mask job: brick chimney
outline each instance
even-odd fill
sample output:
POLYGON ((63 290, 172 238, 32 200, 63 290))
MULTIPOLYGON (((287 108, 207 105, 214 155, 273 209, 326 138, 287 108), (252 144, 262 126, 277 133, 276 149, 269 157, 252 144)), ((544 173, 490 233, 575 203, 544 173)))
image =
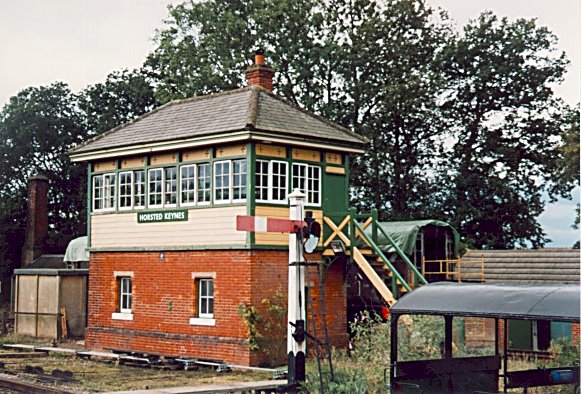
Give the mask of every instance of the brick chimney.
POLYGON ((255 52, 255 64, 249 67, 246 71, 246 77, 248 82, 248 86, 260 86, 269 91, 272 91, 272 82, 274 74, 274 69, 265 64, 264 50, 260 49, 255 52))
POLYGON ((40 175, 29 177, 28 184, 28 204, 26 221, 25 242, 22 251, 21 266, 25 267, 42 254, 48 230, 48 199, 47 195, 48 189, 48 178, 40 175))

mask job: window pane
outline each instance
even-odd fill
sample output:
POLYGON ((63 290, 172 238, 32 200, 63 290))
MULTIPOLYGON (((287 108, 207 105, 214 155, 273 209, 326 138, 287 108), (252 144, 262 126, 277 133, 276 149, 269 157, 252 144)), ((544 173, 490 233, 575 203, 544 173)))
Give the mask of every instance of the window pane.
POLYGON ((154 206, 161 206, 162 202, 163 170, 161 169, 153 169, 149 171, 149 205, 154 206))
POLYGON ((145 207, 145 170, 134 171, 134 203, 135 207, 145 207))
POLYGON ((198 203, 206 203, 210 202, 211 191, 210 164, 199 164, 197 168, 198 172, 197 189, 197 199, 198 203))
POLYGON ((177 201, 177 169, 174 167, 169 167, 164 169, 165 171, 165 194, 164 205, 175 205, 177 201))
POLYGON ((181 167, 181 204, 191 204, 195 203, 195 165, 181 167))
POLYGON ((119 174, 119 208, 123 208, 127 209, 132 207, 133 176, 133 172, 124 172, 119 174))
POLYGON ((228 201, 230 198, 230 161, 225 162, 217 162, 214 167, 215 169, 214 179, 215 189, 215 201, 228 201))
POLYGON ((242 200, 246 199, 247 195, 247 164, 246 160, 237 160, 233 162, 233 198, 236 200, 242 200))

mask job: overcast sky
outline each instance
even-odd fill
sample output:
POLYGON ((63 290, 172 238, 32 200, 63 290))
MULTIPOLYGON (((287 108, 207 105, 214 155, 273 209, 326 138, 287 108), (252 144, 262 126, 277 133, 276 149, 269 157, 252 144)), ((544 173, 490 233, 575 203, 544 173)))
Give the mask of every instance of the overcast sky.
MULTIPOLYGON (((65 81, 76 92, 91 84, 103 81, 109 72, 125 68, 134 68, 140 66, 149 52, 154 48, 153 40, 155 29, 163 26, 162 20, 167 16, 167 4, 179 4, 180 0, 0 0, 0 105, 4 105, 9 98, 28 86, 46 85, 56 81, 65 81)), ((558 36, 560 48, 566 52, 572 63, 564 84, 555 90, 571 105, 580 102, 581 58, 581 47, 578 40, 581 35, 581 6, 578 0, 430 0, 431 4, 448 10, 450 17, 456 21, 459 29, 470 19, 476 18, 482 10, 489 9, 500 16, 506 16, 512 19, 521 17, 538 19, 538 24, 546 26, 558 36)), ((573 220, 574 203, 580 200, 577 192, 575 202, 564 201, 547 206, 547 212, 540 217, 545 230, 555 242, 547 246, 570 246, 580 235, 569 227, 573 220)))

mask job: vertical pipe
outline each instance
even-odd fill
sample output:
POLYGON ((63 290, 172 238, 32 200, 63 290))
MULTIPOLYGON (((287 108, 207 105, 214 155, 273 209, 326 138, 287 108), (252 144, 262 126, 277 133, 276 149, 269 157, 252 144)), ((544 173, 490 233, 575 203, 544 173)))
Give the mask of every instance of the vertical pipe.
POLYGON ((376 208, 373 208, 371 212, 372 220, 373 218, 372 227, 372 239, 377 245, 378 243, 378 231, 377 226, 379 225, 378 220, 378 212, 376 208))
MULTIPOLYGON (((255 185, 256 181, 255 175, 256 169, 256 158, 255 145, 252 143, 248 143, 246 155, 247 163, 247 183, 248 187, 247 192, 247 199, 246 203, 247 215, 254 216, 256 209, 255 185)), ((248 247, 251 248, 255 245, 255 232, 251 231, 247 232, 246 241, 248 247)), ((287 176, 287 181, 286 190, 288 190, 288 182, 290 177, 287 176)))
POLYGON ((481 281, 483 284, 484 280, 484 255, 482 255, 481 258, 481 281))
POLYGON ((453 316, 444 316, 445 322, 445 328, 444 349, 444 353, 443 358, 448 359, 453 357, 452 351, 453 331, 453 316))
POLYGON ((353 208, 349 208, 348 213, 349 211, 349 223, 348 227, 349 229, 350 251, 350 262, 353 262, 354 255, 355 241, 355 228, 353 222, 355 220, 355 209, 353 208))
POLYGON ((39 310, 38 312, 39 304, 39 281, 40 275, 36 275, 36 297, 35 316, 35 337, 38 337, 38 324, 39 314, 38 316, 39 310))
MULTIPOLYGON (((494 327, 495 331, 495 355, 498 355, 499 353, 499 322, 498 318, 495 318, 495 323, 494 327)), ((486 331, 486 325, 485 327, 485 333, 486 331)))
POLYGON ((394 380, 396 372, 397 357, 398 339, 398 324, 399 315, 391 314, 390 321, 391 330, 390 353, 390 378, 389 385, 391 393, 395 393, 394 380))
POLYGON ((503 342, 504 357, 503 368, 504 393, 507 393, 507 385, 508 379, 507 374, 508 366, 507 368, 508 356, 508 323, 507 318, 503 319, 504 324, 503 331, 504 335, 503 342))
POLYGON ((458 257, 458 265, 457 263, 458 267, 458 278, 457 280, 459 284, 461 281, 461 259, 462 258, 458 257))

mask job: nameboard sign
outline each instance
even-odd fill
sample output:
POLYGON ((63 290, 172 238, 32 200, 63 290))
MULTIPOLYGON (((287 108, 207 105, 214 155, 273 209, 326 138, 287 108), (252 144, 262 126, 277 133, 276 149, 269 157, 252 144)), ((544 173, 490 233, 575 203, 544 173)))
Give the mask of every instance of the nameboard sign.
POLYGON ((152 223, 163 222, 184 221, 188 220, 188 210, 172 210, 170 211, 147 212, 137 213, 137 223, 152 223))

